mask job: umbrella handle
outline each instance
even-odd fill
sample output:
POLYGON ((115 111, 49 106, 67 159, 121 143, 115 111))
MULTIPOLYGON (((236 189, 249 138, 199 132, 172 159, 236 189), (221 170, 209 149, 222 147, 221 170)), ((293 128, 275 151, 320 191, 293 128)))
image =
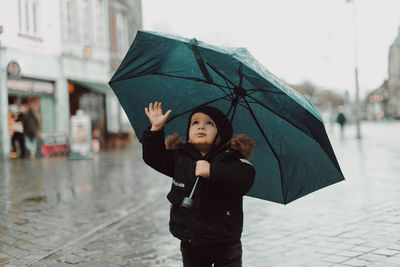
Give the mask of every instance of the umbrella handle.
POLYGON ((182 207, 184 211, 188 211, 192 208, 193 204, 193 200, 192 198, 198 182, 200 177, 198 175, 195 182, 195 183, 189 196, 190 197, 185 197, 182 201, 180 205, 181 209, 182 207))

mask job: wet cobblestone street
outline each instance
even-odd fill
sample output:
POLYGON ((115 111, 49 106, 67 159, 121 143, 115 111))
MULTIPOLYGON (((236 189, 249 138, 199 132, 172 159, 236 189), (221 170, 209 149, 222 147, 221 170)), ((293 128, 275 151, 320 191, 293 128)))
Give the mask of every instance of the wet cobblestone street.
MULTIPOLYGON (((66 157, 0 161, 0 266, 163 266, 167 267, 182 266, 178 240, 174 239, 168 231, 169 204, 166 198, 171 180, 148 167, 142 162, 140 145, 136 140, 130 149, 98 153, 93 160, 71 160, 66 157)), ((363 124, 363 141, 355 140, 355 129, 351 126, 346 129, 344 137, 339 135, 339 128, 328 126, 328 134, 346 180, 313 193, 285 206, 252 198, 245 197, 245 222, 243 236, 243 267, 284 266, 400 266, 400 123, 369 123, 363 124)))

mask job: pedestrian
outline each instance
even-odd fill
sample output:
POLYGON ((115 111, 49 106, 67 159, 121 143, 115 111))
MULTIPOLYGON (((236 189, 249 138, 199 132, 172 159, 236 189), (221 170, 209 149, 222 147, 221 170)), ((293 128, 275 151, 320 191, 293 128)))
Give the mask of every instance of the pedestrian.
POLYGON ((34 158, 36 153, 37 147, 37 141, 36 139, 38 134, 39 126, 39 122, 37 117, 32 107, 29 107, 27 112, 24 117, 23 124, 25 140, 25 145, 30 157, 34 158))
POLYGON ((152 125, 144 133, 142 138, 143 150, 143 159, 150 166, 173 179, 170 192, 166 195, 171 204, 169 228, 172 235, 181 240, 180 248, 184 267, 201 266, 242 266, 242 256, 241 235, 243 227, 243 197, 250 189, 254 181, 255 169, 248 160, 255 146, 255 142, 249 137, 242 135, 232 138, 233 129, 231 123, 221 111, 211 106, 199 106, 191 112, 188 123, 186 141, 184 143, 176 133, 164 142, 164 126, 168 117, 172 113, 171 109, 163 115, 161 103, 156 102, 144 110, 152 125), (193 196, 193 206, 190 210, 181 206, 183 199, 188 197, 196 182, 199 176, 193 196))
POLYGON ((336 121, 340 126, 341 132, 342 137, 344 133, 344 126, 346 122, 346 118, 343 112, 339 112, 337 116, 336 121))
POLYGON ((19 111, 18 110, 18 115, 13 125, 13 133, 11 143, 12 141, 12 152, 18 153, 16 154, 19 155, 19 158, 24 158, 26 154, 25 144, 24 135, 24 128, 23 126, 24 116, 23 112, 19 111))

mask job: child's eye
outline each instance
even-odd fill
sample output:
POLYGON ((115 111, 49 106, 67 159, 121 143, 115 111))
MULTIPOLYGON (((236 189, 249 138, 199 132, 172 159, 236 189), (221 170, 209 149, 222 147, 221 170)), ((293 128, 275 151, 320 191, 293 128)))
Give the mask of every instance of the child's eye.
POLYGON ((214 123, 210 121, 206 123, 208 124, 206 125, 214 126, 214 123))
POLYGON ((198 121, 194 121, 193 120, 192 125, 197 125, 198 123, 198 121))

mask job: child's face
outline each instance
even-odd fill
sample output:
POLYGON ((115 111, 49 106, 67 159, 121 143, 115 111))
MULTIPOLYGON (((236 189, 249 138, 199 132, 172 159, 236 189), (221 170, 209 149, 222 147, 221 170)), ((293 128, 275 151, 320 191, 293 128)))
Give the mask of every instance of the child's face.
MULTIPOLYGON (((192 115, 189 130, 189 143, 190 143, 200 150, 210 149, 215 137, 218 133, 216 125, 212 118, 206 114, 199 112, 192 115)), ((217 143, 218 144, 220 138, 218 138, 217 143)))

